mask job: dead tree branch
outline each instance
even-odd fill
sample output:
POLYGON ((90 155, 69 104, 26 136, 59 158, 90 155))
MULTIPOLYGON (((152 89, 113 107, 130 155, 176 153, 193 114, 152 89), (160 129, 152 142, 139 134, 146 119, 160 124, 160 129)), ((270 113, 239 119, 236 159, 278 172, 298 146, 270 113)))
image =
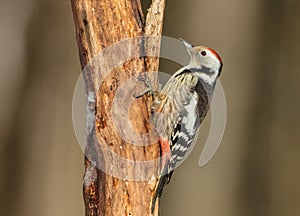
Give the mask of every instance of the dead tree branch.
MULTIPOLYGON (((114 110, 117 114, 125 112, 122 106, 114 108, 114 99, 122 85, 129 88, 128 94, 121 97, 128 97, 138 88, 125 83, 140 72, 158 70, 159 59, 155 57, 139 57, 130 59, 116 67, 110 68, 116 59, 115 52, 112 55, 105 49, 127 39, 149 36, 161 36, 162 32, 165 0, 153 0, 145 21, 140 1, 136 0, 71 0, 76 32, 76 36, 83 75, 86 86, 86 93, 88 97, 87 128, 87 140, 85 154, 85 163, 84 184, 83 188, 86 213, 87 216, 151 215, 151 202, 153 195, 153 186, 156 180, 152 175, 155 171, 155 167, 141 167, 137 170, 136 161, 149 161, 159 157, 159 149, 157 143, 150 145, 134 145, 123 137, 118 132, 116 128, 124 129, 125 120, 121 114, 116 124, 114 118, 114 110), (98 53, 103 53, 106 50, 108 55, 100 58, 98 53)), ((135 99, 128 112, 129 120, 135 132, 140 135, 134 142, 142 143, 151 138, 142 135, 148 134, 150 129, 149 120, 149 102, 148 98, 135 99)), ((117 58, 124 59, 130 55, 137 56, 145 50, 144 44, 138 39, 125 46, 117 46, 117 58)), ((150 43, 151 49, 159 53, 160 42, 158 38, 156 43, 150 43)), ((158 216, 158 206, 153 214, 158 216)))

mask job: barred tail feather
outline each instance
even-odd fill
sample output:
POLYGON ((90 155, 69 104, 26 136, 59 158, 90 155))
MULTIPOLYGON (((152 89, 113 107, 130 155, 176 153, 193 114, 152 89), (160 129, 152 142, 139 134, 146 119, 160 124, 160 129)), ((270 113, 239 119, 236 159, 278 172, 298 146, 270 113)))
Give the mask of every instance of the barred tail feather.
POLYGON ((172 175, 173 174, 173 170, 170 171, 170 162, 168 161, 166 165, 164 167, 163 171, 156 188, 155 193, 152 200, 151 211, 152 214, 154 211, 157 198, 160 198, 163 192, 165 185, 169 183, 172 175))

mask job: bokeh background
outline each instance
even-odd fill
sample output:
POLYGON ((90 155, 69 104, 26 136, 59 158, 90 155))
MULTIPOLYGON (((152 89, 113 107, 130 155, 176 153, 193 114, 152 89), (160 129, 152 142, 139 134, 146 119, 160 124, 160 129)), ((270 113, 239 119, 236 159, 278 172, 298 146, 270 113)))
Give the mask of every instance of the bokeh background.
MULTIPOLYGON (((204 122, 199 140, 199 144, 185 163, 177 169, 171 182, 164 193, 161 216, 203 215, 216 216, 300 216, 300 171, 300 116, 299 86, 300 78, 300 0, 214 0, 210 1, 198 0, 173 0, 167 2, 164 30, 164 35, 177 38, 181 37, 195 44, 205 44, 217 50, 223 57, 224 67, 221 79, 225 91, 228 108, 228 120, 225 134, 220 148, 211 162, 203 168, 198 167, 198 160, 210 126, 209 119, 204 122)), ((0 84, 0 215, 21 216, 84 216, 82 193, 83 155, 74 135, 71 116, 72 95, 75 84, 80 72, 80 67, 75 38, 71 9, 69 1, 51 0, 0 0, 0 69, 1 73, 0 84)), ((161 68, 168 71, 168 64, 164 63, 161 68)), ((149 1, 143 1, 148 6, 149 1)))

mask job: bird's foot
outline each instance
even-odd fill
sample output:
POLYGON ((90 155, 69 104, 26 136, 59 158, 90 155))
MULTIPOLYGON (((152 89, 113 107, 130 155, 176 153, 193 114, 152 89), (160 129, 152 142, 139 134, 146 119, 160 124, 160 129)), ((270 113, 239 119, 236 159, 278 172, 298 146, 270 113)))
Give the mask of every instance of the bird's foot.
POLYGON ((132 95, 136 98, 139 98, 145 95, 145 94, 149 94, 153 96, 154 95, 156 91, 154 89, 151 81, 149 77, 147 76, 145 76, 139 75, 138 78, 139 81, 144 82, 147 87, 147 88, 142 91, 142 92, 135 94, 132 95))

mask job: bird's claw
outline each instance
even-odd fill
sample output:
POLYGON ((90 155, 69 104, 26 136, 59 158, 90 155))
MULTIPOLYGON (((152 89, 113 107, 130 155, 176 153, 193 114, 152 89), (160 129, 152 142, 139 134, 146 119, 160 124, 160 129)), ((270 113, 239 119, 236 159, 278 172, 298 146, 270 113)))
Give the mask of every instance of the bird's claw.
POLYGON ((137 78, 139 81, 144 82, 147 87, 146 89, 145 89, 141 92, 137 94, 133 94, 133 95, 135 98, 139 98, 146 94, 147 93, 149 93, 153 95, 155 91, 152 85, 152 83, 149 77, 147 76, 145 76, 139 75, 137 78))

